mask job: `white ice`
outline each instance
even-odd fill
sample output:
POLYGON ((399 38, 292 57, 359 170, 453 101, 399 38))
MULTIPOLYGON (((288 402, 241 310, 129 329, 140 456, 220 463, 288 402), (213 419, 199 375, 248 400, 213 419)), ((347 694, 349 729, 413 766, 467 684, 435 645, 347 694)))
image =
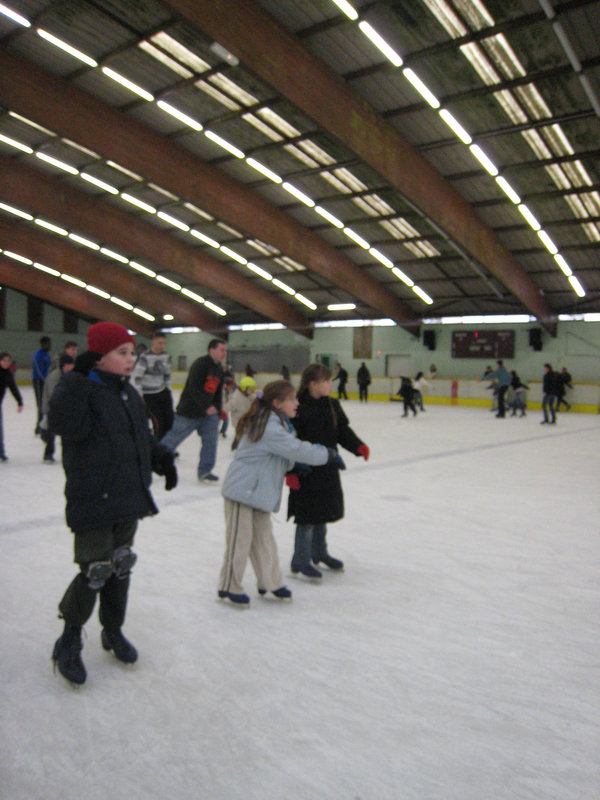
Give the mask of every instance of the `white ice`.
MULTIPOLYGON (((400 403, 344 403, 354 429, 372 448, 369 463, 345 453, 346 519, 329 527, 330 552, 346 562, 344 574, 326 572, 319 586, 288 577, 294 529, 281 509, 273 525, 293 602, 258 598, 250 565, 245 578, 252 605, 243 612, 215 598, 224 540, 220 488, 195 483, 198 437, 190 437, 180 448, 180 485, 167 494, 157 478, 153 489, 161 514, 141 522, 125 632, 140 651, 139 662, 127 668, 101 649, 97 616, 88 621, 83 653, 89 680, 77 690, 51 669, 50 653, 62 628, 56 606, 73 574, 72 537, 64 525, 63 468, 41 464, 42 442, 33 436, 33 400, 25 389, 26 410, 20 417, 9 394, 4 401, 5 440, 10 462, 0 465, 2 562, 0 796, 5 800, 130 800, 269 800, 593 800, 600 797, 599 609, 598 416, 560 413, 557 426, 540 426, 540 413, 499 421, 486 409, 431 406, 417 418, 402 419, 400 403)), ((231 457, 228 441, 220 440, 217 473, 222 476, 231 457)))

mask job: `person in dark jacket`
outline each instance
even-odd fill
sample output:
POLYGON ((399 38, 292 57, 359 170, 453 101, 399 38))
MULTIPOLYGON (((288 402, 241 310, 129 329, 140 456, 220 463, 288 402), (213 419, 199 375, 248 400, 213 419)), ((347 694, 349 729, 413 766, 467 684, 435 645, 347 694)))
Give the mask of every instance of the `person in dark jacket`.
POLYGON ((409 408, 413 412, 413 416, 417 416, 417 410, 415 404, 415 391, 413 387, 412 381, 409 377, 401 376, 401 384, 398 393, 403 399, 403 417, 407 417, 409 408))
POLYGON ((49 428, 62 437, 63 464, 66 476, 66 520, 74 535, 74 560, 81 569, 67 589, 59 605, 60 616, 64 619, 64 632, 55 644, 52 659, 62 675, 74 684, 84 684, 87 674, 81 656, 81 629, 93 612, 96 596, 100 596, 101 643, 105 650, 113 650, 117 659, 126 663, 134 663, 138 656, 136 648, 121 633, 125 617, 131 570, 137 558, 132 547, 138 520, 158 512, 150 491, 152 470, 165 476, 167 491, 177 484, 177 476, 172 455, 152 438, 143 402, 127 379, 134 366, 134 339, 123 326, 111 322, 99 322, 90 327, 87 334, 88 350, 76 360, 75 369, 61 378, 49 402, 49 428))
POLYGON ((542 386, 543 395, 542 406, 544 418, 540 424, 556 424, 556 410, 555 406, 556 400, 556 374, 548 362, 544 365, 543 388, 542 386), (551 419, 547 418, 549 417, 549 411, 551 419))
POLYGON ((348 394, 347 396, 346 386, 348 378, 348 372, 343 368, 339 362, 336 363, 337 373, 332 380, 334 381, 339 380, 338 391, 338 398, 348 400, 348 394))
POLYGON ((7 387, 17 402, 19 414, 23 409, 23 402, 22 397, 16 385, 13 373, 11 369, 12 359, 9 353, 4 351, 0 353, 0 462, 7 462, 8 458, 5 451, 3 432, 2 403, 7 387))
MULTIPOLYGON (((344 465, 340 459, 318 467, 306 468, 299 464, 287 481, 290 491, 288 506, 288 518, 294 517, 296 523, 295 548, 291 564, 292 574, 300 573, 310 578, 321 578, 322 574, 314 565, 322 563, 332 570, 343 570, 343 561, 330 556, 326 542, 327 524, 341 519, 344 514, 344 503, 339 471, 344 465)), ((368 460, 370 450, 353 431, 339 401, 330 397, 332 388, 331 373, 326 366, 317 363, 307 366, 303 371, 298 395, 299 405, 296 417, 292 421, 300 439, 336 450, 338 444, 356 455, 368 460)))
POLYGON ((526 391, 530 388, 523 383, 515 370, 510 371, 511 381, 510 385, 513 392, 513 397, 511 405, 512 409, 511 416, 515 416, 519 409, 521 417, 526 415, 526 391))
POLYGON ((367 402, 368 400, 368 387, 371 382, 371 376, 369 371, 364 362, 362 362, 357 372, 357 382, 359 389, 359 400, 367 402))
POLYGON ((37 418, 35 430, 36 436, 41 432, 40 423, 43 415, 42 408, 42 400, 44 383, 50 369, 51 361, 50 351, 51 349, 51 338, 43 335, 40 339, 40 347, 34 355, 32 365, 32 381, 37 408, 37 418))
POLYGON ((571 404, 567 401, 565 396, 567 387, 572 389, 572 377, 565 367, 563 367, 560 372, 555 373, 556 379, 556 395, 557 399, 556 406, 557 413, 560 409, 561 404, 565 405, 567 411, 571 410, 571 404))
POLYGON ((195 430, 201 438, 202 443, 197 471, 198 480, 204 482, 216 482, 219 478, 211 472, 216 462, 219 419, 224 416, 222 395, 223 383, 223 369, 222 364, 227 354, 227 346, 222 340, 214 339, 208 343, 208 354, 197 359, 191 366, 176 412, 171 430, 162 438, 161 443, 171 451, 175 451, 178 445, 195 430))

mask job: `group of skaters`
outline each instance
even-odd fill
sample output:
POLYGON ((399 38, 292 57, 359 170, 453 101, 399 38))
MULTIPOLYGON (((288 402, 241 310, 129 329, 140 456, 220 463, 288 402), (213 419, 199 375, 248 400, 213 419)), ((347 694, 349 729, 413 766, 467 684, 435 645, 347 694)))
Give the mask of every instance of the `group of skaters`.
MULTIPOLYGON (((503 360, 499 359, 496 363, 495 369, 488 365, 481 379, 491 381, 488 387, 492 392, 492 411, 496 411, 496 417, 505 418, 507 410, 511 411, 510 417, 518 414, 522 417, 526 415, 526 393, 529 387, 523 383, 515 370, 508 372, 504 366, 503 360)), ((554 371, 549 363, 545 363, 543 368, 542 397, 543 419, 540 424, 556 424, 556 414, 563 404, 568 412, 571 408, 571 404, 566 400, 566 388, 572 389, 572 377, 565 366, 560 372, 554 371)))
MULTIPOLYGON (((327 525, 344 517, 344 503, 339 471, 346 469, 338 447, 368 461, 370 448, 354 433, 338 399, 332 399, 332 374, 326 365, 310 364, 302 372, 298 394, 288 379, 275 379, 258 392, 253 376, 242 377, 238 386, 232 386, 223 364, 228 349, 224 341, 211 339, 207 353, 193 362, 176 409, 172 408, 169 358, 164 349, 165 335, 157 331, 150 349, 141 353, 136 362, 135 341, 127 329, 113 322, 98 322, 87 330, 87 350, 69 361, 61 360, 46 412, 39 419, 54 436, 61 436, 65 476, 66 521, 74 536, 74 560, 79 568, 57 607, 65 626, 52 651, 54 666, 73 685, 84 684, 88 675, 82 659, 82 631, 99 597, 100 641, 122 663, 131 664, 138 660, 138 651, 123 633, 132 570, 138 558, 133 549, 139 519, 159 513, 150 490, 152 472, 164 477, 167 492, 177 487, 176 447, 195 430, 202 439, 197 475, 202 483, 214 484, 219 420, 224 419, 224 386, 229 383, 227 409, 234 429, 233 456, 222 483, 225 523, 225 549, 216 597, 242 609, 251 603, 242 583, 248 560, 254 569, 259 597, 270 594, 279 601, 289 600, 293 593, 284 583, 270 515, 279 510, 284 484, 290 488, 287 514, 296 524, 291 574, 316 583, 323 577, 322 568, 342 572, 343 562, 328 552, 327 525)), ((0 356, 1 376, 22 409, 23 403, 11 373, 0 356)), ((51 366, 42 381, 47 383, 51 366)))

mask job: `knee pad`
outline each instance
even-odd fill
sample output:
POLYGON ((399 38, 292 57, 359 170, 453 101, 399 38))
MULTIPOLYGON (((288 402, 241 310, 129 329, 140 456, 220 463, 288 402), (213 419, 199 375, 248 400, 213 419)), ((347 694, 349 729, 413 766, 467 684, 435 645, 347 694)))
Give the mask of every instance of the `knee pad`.
POLYGON ((90 588, 94 590, 101 589, 112 574, 113 570, 113 565, 112 561, 108 560, 106 561, 100 561, 92 562, 89 564, 85 573, 85 578, 90 588))
POLYGON ((137 560, 137 554, 134 553, 128 545, 117 549, 113 552, 112 561, 112 567, 115 575, 119 578, 125 578, 130 572, 137 560))

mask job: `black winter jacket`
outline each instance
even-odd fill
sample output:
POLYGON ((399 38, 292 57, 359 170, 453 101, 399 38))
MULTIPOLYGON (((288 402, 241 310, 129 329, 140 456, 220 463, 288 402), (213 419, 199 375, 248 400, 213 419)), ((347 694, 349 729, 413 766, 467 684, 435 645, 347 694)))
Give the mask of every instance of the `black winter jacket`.
MULTIPOLYGON (((289 493, 288 508, 288 518, 294 517, 296 524, 311 524, 332 522, 344 517, 344 501, 338 467, 331 462, 322 466, 312 468, 308 475, 300 475, 300 489, 289 493)), ((300 439, 335 449, 338 444, 355 455, 362 442, 353 431, 339 401, 328 397, 315 399, 306 393, 299 397, 300 403, 296 416, 292 421, 300 439)))
POLYGON ((19 390, 16 385, 13 373, 11 370, 0 367, 0 404, 1 404, 7 387, 13 395, 19 406, 23 405, 22 397, 19 390))
POLYGON ((50 399, 49 428, 62 437, 63 464, 66 476, 66 517, 68 526, 77 533, 91 527, 113 524, 128 519, 138 519, 158 512, 149 490, 152 477, 152 458, 158 458, 164 450, 151 436, 144 406, 138 393, 125 378, 96 369, 87 376, 73 371, 64 375, 50 399))
POLYGON ((191 367, 178 405, 176 410, 179 415, 188 418, 198 418, 206 416, 206 411, 209 407, 214 405, 220 412, 222 408, 222 388, 223 368, 221 364, 214 362, 210 355, 206 355, 195 360, 191 367))

